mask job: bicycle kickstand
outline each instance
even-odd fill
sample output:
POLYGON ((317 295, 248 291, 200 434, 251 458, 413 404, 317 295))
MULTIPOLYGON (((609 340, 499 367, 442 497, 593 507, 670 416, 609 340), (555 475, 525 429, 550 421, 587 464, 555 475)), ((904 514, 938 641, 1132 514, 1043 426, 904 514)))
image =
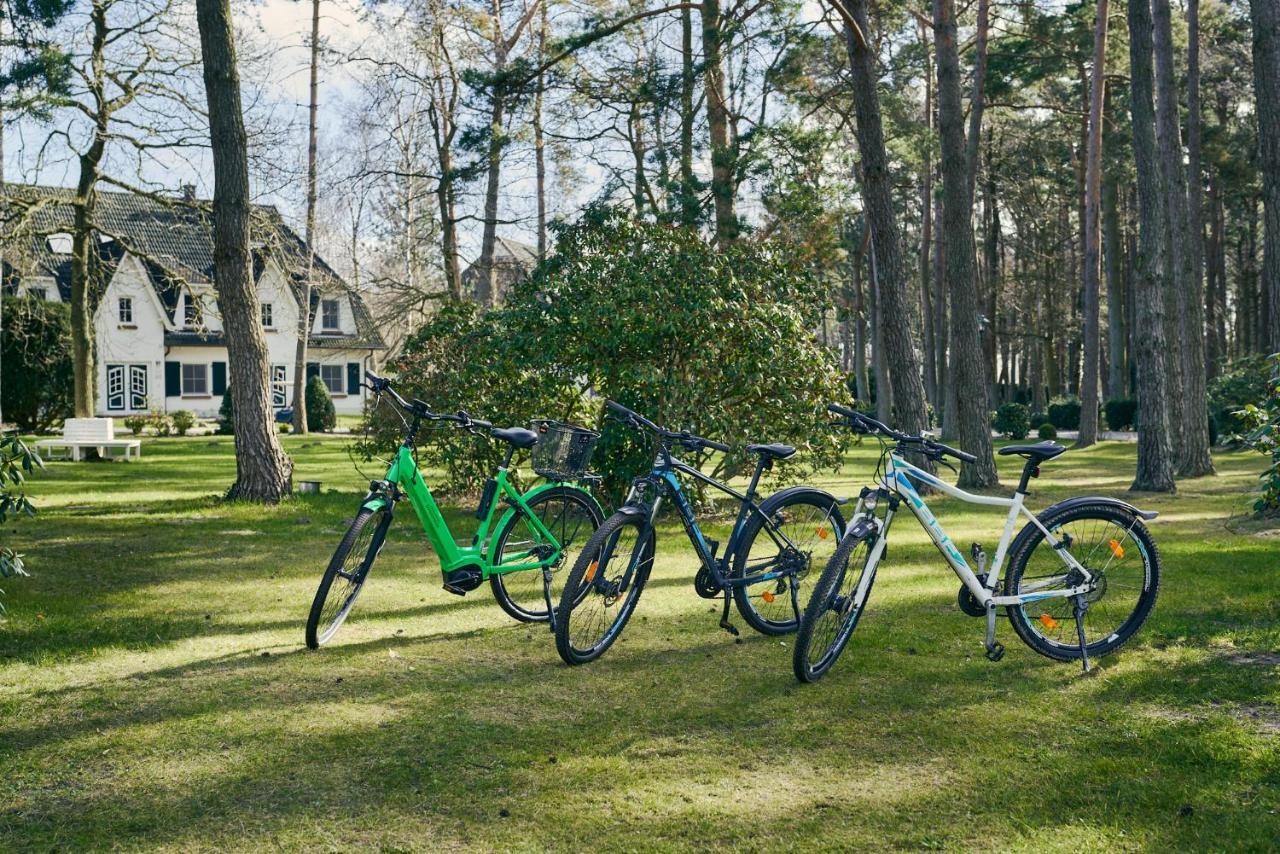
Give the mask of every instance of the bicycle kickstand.
POLYGON ((737 637, 741 634, 734 624, 729 621, 729 617, 731 601, 731 588, 725 585, 724 592, 724 603, 721 618, 718 625, 733 636, 737 637))
POLYGON ((1074 596, 1073 601, 1073 607, 1076 625, 1078 641, 1080 649, 1083 673, 1087 674, 1091 672, 1091 667, 1088 656, 1084 627, 1084 615, 1088 608, 1088 603, 1083 596, 1074 596))
POLYGON ((556 627, 556 616, 555 609, 552 604, 551 595, 552 569, 548 566, 542 567, 543 581, 543 588, 544 598, 547 608, 549 629, 554 634, 556 627))

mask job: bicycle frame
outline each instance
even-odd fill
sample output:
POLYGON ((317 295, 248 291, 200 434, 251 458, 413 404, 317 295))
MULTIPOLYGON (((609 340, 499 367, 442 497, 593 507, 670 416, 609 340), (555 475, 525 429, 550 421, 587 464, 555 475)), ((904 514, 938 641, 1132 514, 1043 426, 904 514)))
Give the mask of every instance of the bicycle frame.
MULTIPOLYGON (((896 450, 887 454, 885 468, 880 485, 882 491, 905 500, 909 508, 953 570, 981 606, 985 608, 1015 605, 1051 598, 1065 598, 1091 591, 1093 575, 1081 565, 1025 505, 1025 493, 1018 491, 1010 498, 972 494, 947 483, 905 460, 896 450), (912 483, 913 479, 967 503, 1007 508, 1008 512, 1002 535, 985 582, 973 571, 912 483), (1049 590, 1033 590, 1012 597, 994 594, 1009 546, 1013 538, 1015 525, 1021 516, 1027 517, 1044 535, 1068 570, 1077 570, 1083 580, 1079 585, 1049 590)), ((867 560, 869 565, 877 565, 885 547, 886 535, 897 503, 891 502, 883 520, 877 520, 880 536, 867 560)), ((859 498, 854 514, 855 520, 863 514, 866 498, 859 498)), ((1040 582, 1039 587, 1052 583, 1051 579, 1040 582)))
POLYGON ((383 480, 374 482, 362 506, 372 510, 392 505, 401 498, 407 498, 413 508, 432 547, 436 551, 444 574, 463 568, 479 568, 484 579, 492 575, 542 568, 554 564, 564 550, 561 544, 530 508, 528 500, 545 490, 560 486, 555 483, 545 484, 523 495, 510 484, 507 467, 500 467, 495 477, 496 485, 494 496, 469 546, 458 545, 434 498, 421 476, 410 446, 406 444, 400 447, 383 480), (490 558, 490 537, 493 532, 502 530, 510 517, 518 513, 523 514, 533 529, 553 549, 548 555, 538 555, 531 549, 504 556, 500 563, 494 564, 490 558), (509 506, 495 526, 499 496, 505 499, 509 506))
MULTIPOLYGON (((673 457, 659 453, 650 472, 635 481, 624 505, 643 509, 644 505, 640 487, 644 485, 652 485, 660 491, 647 509, 648 526, 652 529, 665 493, 672 496, 691 543, 716 582, 724 587, 745 586, 776 579, 787 573, 780 571, 765 572, 738 578, 729 578, 729 573, 721 568, 721 560, 725 568, 738 547, 740 537, 750 513, 764 515, 753 496, 755 481, 746 493, 741 493, 707 475, 695 468, 673 457), (685 473, 737 499, 739 503, 738 514, 722 557, 718 560, 702 532, 676 472, 685 473)), ((795 547, 765 516, 764 529, 776 544, 795 547)))

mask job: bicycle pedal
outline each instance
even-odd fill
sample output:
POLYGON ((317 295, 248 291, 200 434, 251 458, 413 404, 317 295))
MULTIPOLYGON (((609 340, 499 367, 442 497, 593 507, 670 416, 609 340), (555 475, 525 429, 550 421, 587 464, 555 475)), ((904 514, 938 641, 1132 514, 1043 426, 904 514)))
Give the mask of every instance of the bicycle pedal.
POLYGON ((734 624, 725 620, 721 620, 720 625, 721 628, 730 634, 736 637, 740 636, 740 632, 734 624))
POLYGON ((465 596, 469 591, 461 587, 446 582, 442 584, 442 588, 446 591, 457 596, 465 596))
POLYGON ((1004 657, 1005 651, 1003 644, 996 642, 987 648, 985 652, 985 656, 989 661, 998 662, 1004 657))

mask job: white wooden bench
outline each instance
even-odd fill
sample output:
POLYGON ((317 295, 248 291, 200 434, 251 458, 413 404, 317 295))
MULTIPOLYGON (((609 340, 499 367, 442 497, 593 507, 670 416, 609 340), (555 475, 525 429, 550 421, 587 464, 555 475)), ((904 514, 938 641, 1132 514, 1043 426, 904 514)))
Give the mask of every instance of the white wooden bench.
POLYGON ((85 450, 94 449, 101 458, 122 458, 126 460, 140 458, 141 441, 134 439, 114 439, 114 421, 110 418, 69 418, 64 421, 63 438, 39 440, 35 446, 45 459, 67 459, 78 462, 85 458, 85 450))

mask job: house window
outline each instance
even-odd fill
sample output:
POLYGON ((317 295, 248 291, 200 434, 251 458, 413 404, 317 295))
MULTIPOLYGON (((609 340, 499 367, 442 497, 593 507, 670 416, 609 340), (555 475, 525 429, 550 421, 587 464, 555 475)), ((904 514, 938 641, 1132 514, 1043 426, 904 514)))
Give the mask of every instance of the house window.
POLYGON ((322 331, 331 332, 335 332, 339 331, 339 304, 338 300, 326 300, 321 300, 321 323, 322 331))
POLYGON ((205 396, 209 395, 208 370, 208 364, 199 364, 183 363, 181 367, 181 387, 183 396, 205 396))
POLYGON ((287 406, 287 367, 283 364, 276 364, 271 366, 271 384, 272 404, 273 408, 280 409, 287 406))
POLYGON ((185 297, 184 304, 184 325, 188 328, 194 328, 199 327, 202 323, 202 314, 201 305, 198 299, 192 294, 188 293, 185 297))
POLYGON ((262 326, 267 329, 274 329, 273 304, 268 302, 261 303, 261 318, 262 326))
POLYGON ((122 324, 133 324, 133 312, 132 299, 129 297, 121 297, 118 301, 118 308, 119 322, 122 324))
POLYGON ((62 232, 50 235, 46 240, 47 245, 52 254, 63 255, 70 255, 73 251, 73 237, 70 233, 62 232))
POLYGON ((342 365, 320 365, 320 377, 331 395, 345 395, 344 380, 344 369, 342 365))

